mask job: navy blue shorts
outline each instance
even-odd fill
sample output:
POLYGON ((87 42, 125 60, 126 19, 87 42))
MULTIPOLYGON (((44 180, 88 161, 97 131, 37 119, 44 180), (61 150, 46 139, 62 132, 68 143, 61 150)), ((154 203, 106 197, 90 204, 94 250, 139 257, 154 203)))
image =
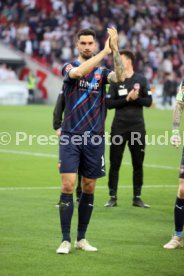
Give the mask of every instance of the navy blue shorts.
POLYGON ((88 178, 92 179, 96 179, 105 176, 104 148, 104 136, 91 136, 84 139, 83 135, 76 135, 68 133, 62 133, 60 139, 60 143, 59 150, 60 148, 59 157, 59 169, 60 173, 77 173, 82 176, 88 178))
POLYGON ((184 179, 184 146, 183 148, 182 155, 180 167, 179 178, 180 178, 184 179))

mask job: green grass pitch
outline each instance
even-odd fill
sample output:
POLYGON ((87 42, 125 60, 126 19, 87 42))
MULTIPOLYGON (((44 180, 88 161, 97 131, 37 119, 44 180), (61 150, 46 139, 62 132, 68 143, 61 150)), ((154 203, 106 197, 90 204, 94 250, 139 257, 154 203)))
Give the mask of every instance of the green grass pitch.
MULTIPOLYGON (((52 115, 53 107, 46 106, 6 107, 0 106, 0 136, 2 140, 2 132, 8 132, 11 136, 11 141, 9 145, 0 145, 0 276, 15 276, 80 275, 120 276, 125 275, 135 276, 154 275, 184 275, 184 250, 167 251, 163 249, 163 244, 169 240, 173 232, 173 207, 176 195, 178 183, 178 169, 180 161, 182 148, 176 149, 170 145, 148 145, 146 149, 143 192, 142 197, 146 203, 151 205, 150 209, 135 208, 131 206, 132 196, 132 171, 130 155, 127 149, 126 150, 120 174, 118 196, 118 207, 109 209, 102 206, 108 201, 107 176, 98 180, 95 195, 95 207, 87 234, 87 238, 93 245, 98 247, 98 252, 90 253, 74 250, 68 255, 58 255, 54 252, 60 243, 60 231, 58 209, 54 207, 59 197, 60 189, 60 177, 57 170, 57 163, 58 145, 39 145, 35 139, 29 147, 27 140, 16 146, 15 142, 16 132, 25 132, 29 135, 54 135, 52 128, 52 115)), ((165 135, 165 131, 171 133, 172 112, 167 110, 145 109, 145 115, 148 138, 152 135, 165 135)), ((76 237, 77 207, 76 205, 72 222, 72 244, 76 237)), ((105 130, 109 131, 114 111, 108 113, 105 130)), ((110 147, 106 146, 106 171, 108 172, 109 167, 108 156, 110 147)))

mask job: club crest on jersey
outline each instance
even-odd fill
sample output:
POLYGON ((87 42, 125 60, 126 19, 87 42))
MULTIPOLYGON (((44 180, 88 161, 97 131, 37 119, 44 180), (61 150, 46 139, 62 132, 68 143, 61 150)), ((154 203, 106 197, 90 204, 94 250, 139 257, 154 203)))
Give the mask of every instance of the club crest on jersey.
POLYGON ((101 74, 97 73, 95 74, 94 75, 94 76, 97 81, 101 79, 101 74))
POLYGON ((135 83, 134 85, 134 89, 139 90, 140 88, 140 84, 139 83, 135 83))
POLYGON ((65 69, 65 70, 67 73, 73 68, 72 64, 68 64, 65 69))

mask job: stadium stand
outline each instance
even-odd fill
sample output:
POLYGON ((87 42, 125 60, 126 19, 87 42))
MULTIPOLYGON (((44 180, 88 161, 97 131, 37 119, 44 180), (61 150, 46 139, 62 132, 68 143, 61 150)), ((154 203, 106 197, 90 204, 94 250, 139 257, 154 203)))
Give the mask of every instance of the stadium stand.
MULTIPOLYGON (((119 44, 120 48, 131 48, 136 54, 137 59, 136 66, 136 70, 144 74, 153 83, 163 82, 164 76, 170 73, 175 73, 177 79, 184 75, 184 21, 181 20, 184 16, 184 7, 181 0, 170 1, 166 0, 145 0, 141 1, 129 0, 96 0, 92 1, 88 0, 65 1, 53 0, 0 0, 0 38, 5 43, 15 47, 30 56, 58 76, 60 75, 62 64, 69 60, 74 59, 77 55, 75 47, 75 39, 74 34, 81 28, 86 28, 90 27, 96 30, 99 43, 98 48, 102 49, 104 43, 106 30, 107 27, 113 25, 117 28, 120 36, 119 44)), ((105 60, 105 65, 111 67, 112 62, 110 57, 105 60)))

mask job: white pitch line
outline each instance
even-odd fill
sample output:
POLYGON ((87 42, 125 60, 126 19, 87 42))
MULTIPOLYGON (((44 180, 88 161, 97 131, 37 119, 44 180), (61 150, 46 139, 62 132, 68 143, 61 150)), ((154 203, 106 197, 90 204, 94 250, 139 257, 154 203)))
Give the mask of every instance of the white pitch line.
MULTIPOLYGON (((0 187, 0 191, 14 191, 19 190, 17 191, 24 190, 58 190, 61 188, 58 186, 53 186, 49 187, 0 187)), ((149 189, 168 188, 175 188, 179 185, 175 185, 171 184, 173 185, 144 185, 144 189, 149 189)), ((125 185, 123 186, 119 186, 119 188, 132 189, 132 188, 131 184, 130 186, 125 185)), ((106 186, 96 186, 97 189, 108 189, 108 187, 106 186)))
MULTIPOLYGON (((54 158, 58 158, 58 155, 54 154, 40 153, 36 152, 22 151, 12 150, 0 149, 0 152, 4 153, 8 153, 20 155, 34 156, 39 157, 54 158)), ((144 164, 144 167, 160 169, 173 170, 179 170, 179 168, 177 167, 170 166, 164 165, 148 164, 144 164)), ((131 163, 129 162, 123 162, 123 164, 127 165, 131 165, 131 163)), ((107 163, 110 161, 105 162, 107 163)))
MULTIPOLYGON (((144 164, 144 167, 153 168, 161 169, 172 170, 179 170, 179 168, 177 167, 175 167, 163 165, 148 164, 144 164)), ((130 165, 132 164, 129 162, 123 162, 123 164, 130 165)))
POLYGON ((10 150, 0 149, 0 152, 4 153, 8 153, 20 155, 26 155, 31 156, 44 157, 53 158, 57 158, 58 156, 54 154, 40 153, 36 152, 22 151, 10 150))

